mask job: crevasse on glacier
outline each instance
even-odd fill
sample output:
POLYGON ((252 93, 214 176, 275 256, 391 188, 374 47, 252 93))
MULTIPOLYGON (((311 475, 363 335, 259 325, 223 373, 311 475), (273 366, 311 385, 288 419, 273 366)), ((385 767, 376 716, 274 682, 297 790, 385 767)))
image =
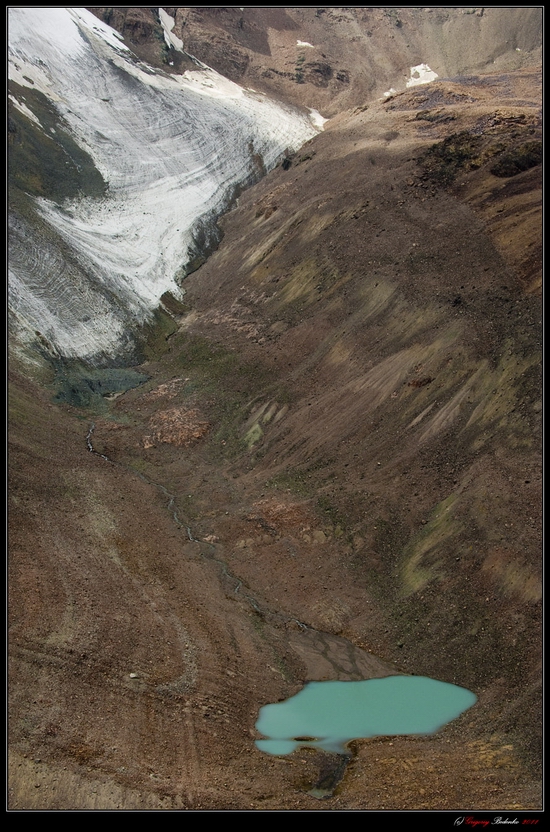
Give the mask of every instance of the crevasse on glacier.
POLYGON ((101 356, 123 352, 131 329, 148 318, 166 291, 178 292, 176 278, 191 256, 194 229, 201 219, 219 216, 237 186, 250 183, 258 173, 258 160, 269 171, 287 150, 295 150, 318 131, 308 116, 236 85, 206 67, 178 76, 168 75, 136 60, 117 33, 84 9, 39 8, 10 8, 8 33, 10 78, 15 84, 11 100, 33 129, 55 131, 42 125, 26 90, 47 96, 78 144, 87 152, 108 186, 103 197, 84 196, 56 201, 35 197, 32 217, 14 212, 10 222, 9 277, 10 319, 22 341, 32 340, 38 332, 58 355, 96 360, 101 356))

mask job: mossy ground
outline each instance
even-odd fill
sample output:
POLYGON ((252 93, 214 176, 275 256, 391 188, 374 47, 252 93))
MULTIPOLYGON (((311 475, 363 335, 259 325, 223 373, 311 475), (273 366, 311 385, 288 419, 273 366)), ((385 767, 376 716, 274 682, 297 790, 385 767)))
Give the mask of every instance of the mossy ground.
POLYGON ((39 121, 39 125, 23 114, 10 99, 8 122, 8 179, 10 188, 34 196, 46 197, 60 204, 67 199, 83 195, 100 198, 105 194, 107 185, 88 154, 77 144, 56 108, 42 93, 10 82, 10 89, 15 97, 29 108, 39 121))

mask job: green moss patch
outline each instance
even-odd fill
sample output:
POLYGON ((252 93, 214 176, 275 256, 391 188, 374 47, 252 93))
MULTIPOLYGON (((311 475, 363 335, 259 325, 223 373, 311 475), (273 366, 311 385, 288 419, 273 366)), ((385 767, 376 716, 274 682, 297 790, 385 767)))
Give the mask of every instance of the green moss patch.
POLYGON ((458 499, 456 495, 452 494, 434 508, 430 519, 418 534, 410 540, 403 553, 403 558, 401 568, 402 591, 404 596, 420 591, 432 580, 437 579, 441 580, 445 575, 442 559, 449 544, 457 539, 462 529, 462 524, 456 519, 455 504, 458 499))
POLYGON ((154 313, 153 318, 143 326, 139 334, 139 340, 141 343, 139 350, 142 356, 147 360, 151 360, 164 354, 169 349, 168 340, 177 330, 177 325, 172 316, 158 307, 154 313))
POLYGON ((8 141, 8 184, 30 195, 46 197, 60 204, 63 200, 82 195, 101 198, 105 193, 107 185, 88 153, 81 148, 70 134, 69 129, 51 102, 40 92, 10 82, 10 92, 36 116, 40 125, 22 113, 10 100, 9 104, 8 141))

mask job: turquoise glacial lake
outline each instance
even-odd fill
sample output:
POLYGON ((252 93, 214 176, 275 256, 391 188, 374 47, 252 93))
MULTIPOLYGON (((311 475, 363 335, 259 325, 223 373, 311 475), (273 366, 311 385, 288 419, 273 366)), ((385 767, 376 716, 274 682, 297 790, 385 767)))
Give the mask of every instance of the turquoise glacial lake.
POLYGON ((256 740, 256 746, 263 752, 278 756, 291 754, 298 747, 314 747, 341 754, 347 754, 346 745, 350 740, 379 736, 421 734, 433 734, 475 704, 477 696, 467 689, 426 677, 410 676, 392 676, 361 681, 339 681, 309 682, 299 693, 285 701, 262 707, 255 727, 266 739, 256 740))

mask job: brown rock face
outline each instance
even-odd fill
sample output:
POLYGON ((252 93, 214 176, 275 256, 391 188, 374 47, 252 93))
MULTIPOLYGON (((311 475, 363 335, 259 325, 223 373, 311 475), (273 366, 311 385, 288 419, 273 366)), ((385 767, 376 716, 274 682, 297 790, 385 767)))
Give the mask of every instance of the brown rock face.
MULTIPOLYGON (((382 95, 391 88, 404 89, 412 67, 425 63, 442 78, 494 70, 509 71, 541 60, 541 10, 536 8, 497 8, 475 9, 451 8, 289 8, 165 7, 175 22, 173 32, 182 41, 184 51, 239 83, 297 105, 315 108, 327 117, 382 95)), ((168 57, 156 9, 91 8, 90 10, 128 37, 140 57, 178 73, 190 65, 182 54, 172 49, 168 57)))
POLYGON ((151 8, 101 7, 91 9, 98 17, 121 33, 131 44, 138 45, 142 44, 153 37, 158 26, 158 19, 151 8))
MULTIPOLYGON (((316 108, 326 117, 383 95, 389 88, 404 89, 411 67, 426 63, 441 77, 452 77, 467 73, 515 69, 540 58, 541 9, 505 8, 470 9, 456 8, 242 8, 186 8, 166 8, 175 21, 173 32, 182 40, 184 50, 235 81, 298 105, 316 108)), ((148 18, 150 10, 142 10, 148 18)))
POLYGON ((505 811, 541 810, 541 290, 541 66, 513 67, 514 53, 535 38, 531 10, 389 9, 169 9, 184 45, 215 33, 202 54, 231 45, 224 59, 246 80, 264 78, 265 89, 330 110, 354 102, 290 160, 240 196, 238 204, 222 221, 224 236, 217 251, 185 281, 185 307, 178 308, 177 329, 141 369, 150 381, 103 404, 100 413, 52 404, 50 369, 22 364, 15 349, 10 353, 9 578, 10 675, 9 800, 10 809, 356 810, 505 811), (254 747, 259 707, 295 694, 308 679, 378 677, 395 673, 424 675, 467 687, 478 695, 478 704, 432 736, 378 737, 352 742, 348 767, 321 752, 303 748, 286 758, 270 757, 254 747), (461 75, 377 100, 399 48, 411 50, 404 69, 430 58, 416 44, 436 43, 434 32, 446 32, 437 59, 461 75), (296 40, 305 41, 302 84, 292 74, 296 40), (375 53, 381 67, 367 80, 365 66, 375 53), (490 37, 506 30, 513 54, 490 37), (502 71, 480 73, 491 54, 502 71), (316 85, 307 72, 319 63, 324 68, 316 85), (323 802, 310 792, 333 782, 323 802))

